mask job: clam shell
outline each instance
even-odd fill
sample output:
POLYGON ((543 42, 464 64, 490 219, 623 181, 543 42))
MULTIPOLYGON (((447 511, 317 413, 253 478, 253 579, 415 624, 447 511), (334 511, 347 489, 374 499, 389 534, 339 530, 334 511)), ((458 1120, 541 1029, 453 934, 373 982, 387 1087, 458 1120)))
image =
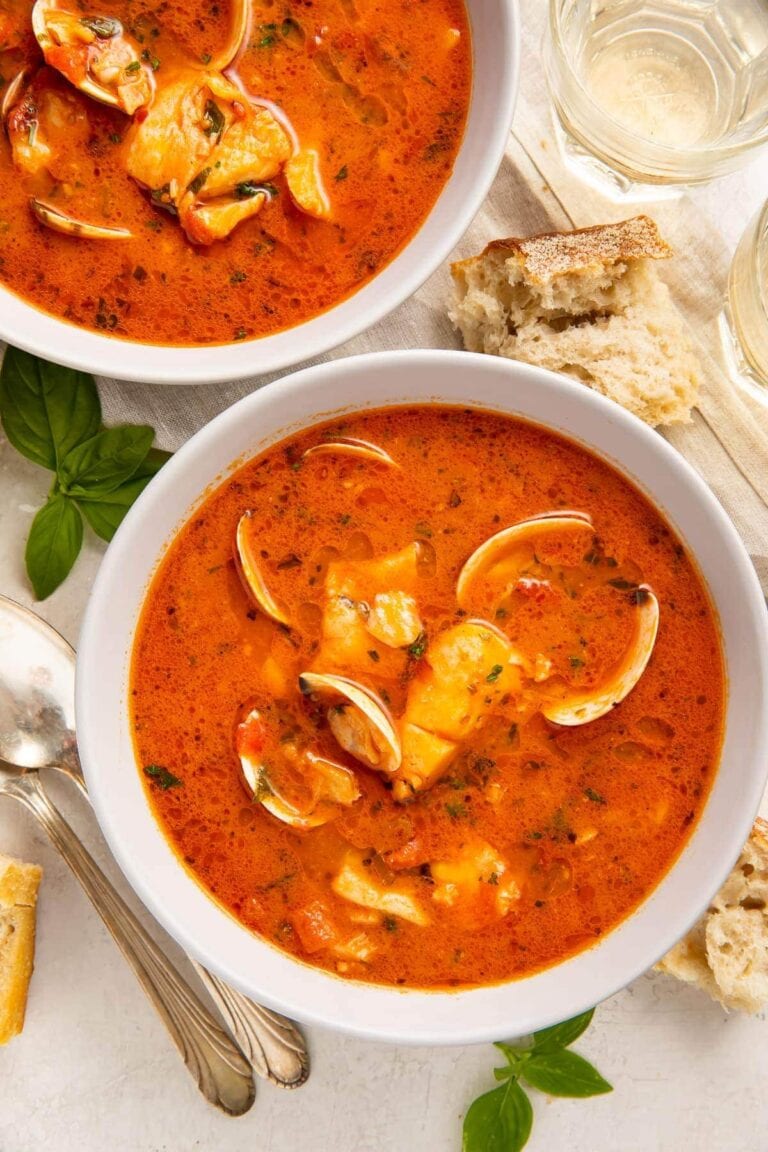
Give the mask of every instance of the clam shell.
MULTIPOLYGON (((252 796, 275 818, 296 829, 307 830, 327 824, 337 814, 339 805, 350 806, 360 797, 360 791, 353 773, 346 767, 309 752, 305 758, 307 766, 317 786, 315 802, 311 811, 301 812, 276 792, 270 780, 267 768, 258 756, 252 756, 241 750, 240 741, 236 735, 236 742, 243 778, 252 796)), ((238 726, 238 736, 246 731, 250 724, 260 722, 261 715, 258 709, 253 709, 238 726)))
POLYGON ((401 742, 390 716, 381 698, 365 686, 341 676, 307 672, 300 675, 299 684, 301 692, 344 707, 336 712, 332 706, 329 712, 329 723, 336 739, 343 749, 368 767, 389 774, 396 772, 402 761, 401 742), (350 707, 356 724, 345 722, 344 714, 350 707), (366 739, 364 744, 360 741, 360 725, 366 739))
POLYGON ((235 555, 241 577, 247 590, 258 608, 267 616, 278 623, 290 628, 290 621, 285 610, 273 597, 264 579, 249 528, 249 522, 253 514, 250 510, 242 516, 237 526, 235 544, 235 555))
MULTIPOLYGON (((33 33, 44 56, 57 42, 48 30, 47 13, 57 8, 47 0, 36 0, 31 9, 31 24, 33 33)), ((122 108, 119 91, 103 86, 91 76, 87 74, 74 85, 90 98, 100 103, 113 107, 122 108)), ((137 53, 135 59, 146 74, 150 75, 139 60, 137 53)), ((79 16, 81 23, 84 18, 78 13, 71 13, 76 20, 79 16)), ((122 29, 118 20, 119 33, 116 29, 115 35, 122 35, 122 29)), ((142 100, 140 104, 145 104, 147 100, 142 100)))
POLYGON ((210 70, 222 72, 232 64, 240 52, 248 35, 251 16, 251 5, 250 0, 231 0, 230 9, 230 33, 226 44, 207 65, 210 70))
POLYGON ((302 459, 307 459, 313 456, 324 455, 344 455, 358 458, 385 465, 390 467, 399 468, 397 462, 384 450, 372 443, 358 439, 346 437, 340 437, 335 440, 321 443, 310 448, 304 452, 302 459))
POLYGON ((127 229, 96 225, 81 221, 33 197, 29 201, 31 210, 40 223, 54 231, 67 235, 80 238, 100 240, 126 240, 132 238, 132 233, 127 229))
POLYGON ((529 538, 571 530, 582 530, 586 526, 592 526, 592 519, 587 513, 569 510, 557 510, 519 522, 495 534, 478 547, 465 563, 459 575, 456 589, 457 601, 464 608, 473 582, 502 560, 508 552, 529 538))
POLYGON ((659 624, 659 607, 657 598, 650 587, 641 584, 637 592, 641 594, 637 607, 635 631, 631 642, 615 672, 602 684, 591 692, 573 692, 564 699, 548 704, 542 708, 543 715, 550 721, 565 726, 577 726, 591 722, 607 714, 618 704, 626 698, 639 681, 653 652, 659 624))
POLYGON ((0 104, 0 118, 4 123, 15 104, 23 86, 30 75, 29 69, 22 69, 8 84, 3 95, 2 101, 0 104))

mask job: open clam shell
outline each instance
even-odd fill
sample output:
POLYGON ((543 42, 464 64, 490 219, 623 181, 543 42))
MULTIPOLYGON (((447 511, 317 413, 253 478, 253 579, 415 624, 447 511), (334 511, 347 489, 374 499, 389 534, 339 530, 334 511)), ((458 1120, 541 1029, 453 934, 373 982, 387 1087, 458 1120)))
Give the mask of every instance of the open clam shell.
POLYGON ((339 806, 350 806, 360 797, 360 791, 353 773, 346 767, 307 751, 303 758, 303 762, 314 797, 313 805, 307 810, 300 810, 277 791, 270 777, 269 770, 257 749, 261 740, 252 738, 255 730, 257 737, 262 728, 262 716, 258 709, 252 709, 237 727, 235 741, 244 781, 253 798, 277 819, 293 828, 307 830, 326 824, 337 815, 339 806))
POLYGON ((376 445, 363 440, 347 437, 340 437, 334 440, 321 443, 310 448, 304 452, 302 459, 307 459, 313 456, 324 455, 339 455, 368 460, 375 463, 383 464, 390 467, 399 468, 398 464, 387 452, 376 445))
POLYGON ((31 11, 32 30, 47 63, 58 71, 84 94, 98 102, 120 109, 130 115, 150 101, 154 89, 150 71, 143 65, 136 47, 125 35, 121 22, 112 17, 71 12, 57 7, 48 0, 36 0, 31 11))
POLYGON ((392 720, 381 698, 364 686, 341 676, 308 672, 299 676, 299 688, 304 695, 310 695, 329 704, 328 719, 331 730, 339 745, 356 759, 368 767, 390 775, 399 769, 402 759, 401 742, 392 720))
POLYGON ((520 522, 496 533, 478 547, 465 563, 459 575, 456 592, 459 605, 465 607, 473 584, 517 547, 529 539, 572 530, 581 530, 592 525, 591 516, 580 511, 564 510, 550 512, 520 522))
POLYGON ((248 35, 251 16, 251 5, 250 0, 231 0, 230 9, 230 30, 226 43, 207 65, 210 70, 222 72, 232 64, 240 52, 248 35))
POLYGON ((30 71, 27 69, 22 69, 8 84, 5 89, 0 106, 0 118, 4 124, 12 109, 16 104, 25 84, 30 77, 30 71))
POLYGON ((132 233, 127 229, 110 227, 92 224, 78 219, 33 197, 29 200, 31 210, 40 223, 54 231, 67 235, 84 239, 103 240, 126 240, 132 238, 132 233))
POLYGON ((235 544, 235 557, 242 580, 257 607, 268 617, 279 624, 290 627, 290 620, 284 607, 274 598, 267 585, 261 570, 260 560, 250 525, 253 513, 249 511, 242 516, 237 526, 235 544))
POLYGON ((644 672, 654 648, 659 624, 659 607, 657 598, 650 587, 642 584, 634 593, 637 605, 635 628, 632 640, 619 665, 609 678, 590 692, 580 691, 571 693, 563 699, 542 707, 542 714, 550 721, 565 726, 577 726, 591 722, 607 714, 618 704, 628 696, 644 672))

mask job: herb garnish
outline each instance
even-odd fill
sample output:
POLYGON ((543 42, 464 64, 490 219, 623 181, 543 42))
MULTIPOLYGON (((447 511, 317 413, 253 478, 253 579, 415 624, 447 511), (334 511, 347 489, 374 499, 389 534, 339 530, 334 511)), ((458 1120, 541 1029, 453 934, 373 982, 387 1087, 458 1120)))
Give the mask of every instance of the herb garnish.
POLYGON ((143 425, 124 425, 107 429, 102 426, 100 401, 92 376, 56 365, 8 346, 0 371, 0 419, 9 442, 26 458, 56 474, 45 505, 36 513, 28 537, 25 556, 27 572, 38 601, 47 598, 68 576, 80 551, 83 538, 83 515, 99 537, 109 542, 133 502, 170 455, 151 447, 154 429, 143 425))
POLYGON ((503 666, 496 663, 492 668, 486 678, 487 683, 496 683, 503 672, 503 666))
POLYGON ((144 774, 156 782, 164 792, 171 788, 181 786, 183 782, 166 768, 164 766, 152 764, 144 767, 144 774))
POLYGON ((237 199, 247 199, 252 198, 259 194, 263 194, 269 197, 276 197, 279 193, 277 186, 271 183, 256 183, 248 181, 239 183, 235 187, 235 194, 237 199))
POLYGON ((206 101, 203 117, 204 123, 203 131, 206 136, 210 136, 215 135, 220 138, 223 133, 226 124, 224 116, 221 110, 216 103, 211 98, 206 101))
POLYGON ((79 23, 94 33, 100 39, 110 39, 121 34, 122 30, 122 24, 117 20, 112 18, 100 16, 86 16, 79 19, 79 23))
POLYGON ((138 72, 141 67, 141 63, 137 60, 132 60, 125 68, 125 72, 129 74, 138 72))
POLYGON ((445 809, 450 818, 455 821, 464 817, 467 813, 466 805, 460 801, 453 802, 452 801, 445 804, 445 809))
POLYGON ((551 1096, 583 1098, 611 1092, 613 1088, 588 1061, 568 1049, 588 1027, 594 1014, 593 1009, 566 1022, 534 1033, 531 1046, 514 1046, 500 1042, 495 1045, 505 1056, 508 1065, 494 1069, 494 1077, 502 1082, 498 1087, 476 1099, 466 1113, 463 1126, 462 1152, 520 1152, 528 1142, 533 1124, 533 1108, 521 1081, 551 1096))
POLYGON ((262 34, 261 38, 257 43, 257 47, 262 48, 272 46, 276 40, 275 32, 277 31, 277 24, 273 23, 266 23, 259 25, 259 30, 262 34))
POLYGON ((338 172, 335 177, 336 182, 342 182, 348 178, 348 166, 345 164, 338 172))
POLYGON ((195 195, 203 188, 211 172, 211 167, 206 167, 199 172, 188 185, 187 191, 195 195))
POLYGON ((601 805, 605 805, 606 801, 602 794, 590 787, 584 788, 584 795, 593 802, 601 805))
POLYGON ((296 20, 289 16, 282 21, 280 28, 281 33, 284 38, 288 38, 292 36, 297 37, 303 37, 301 26, 296 20))
POLYGON ((427 649, 428 640, 426 632, 421 632, 417 638, 407 649, 408 655, 415 659, 421 659, 424 655, 427 649))

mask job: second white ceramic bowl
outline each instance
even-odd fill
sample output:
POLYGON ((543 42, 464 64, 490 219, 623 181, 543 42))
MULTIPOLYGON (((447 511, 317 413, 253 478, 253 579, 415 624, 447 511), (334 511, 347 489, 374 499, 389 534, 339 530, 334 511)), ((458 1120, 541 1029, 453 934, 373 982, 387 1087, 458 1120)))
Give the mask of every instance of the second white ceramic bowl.
POLYGON ((464 1043, 526 1033, 591 1007, 650 967, 694 922, 727 875, 747 837, 763 791, 768 765, 768 619, 756 575, 734 528, 697 473, 663 439, 624 410, 578 384, 542 370, 499 359, 454 352, 408 352, 355 358, 306 369, 247 397, 206 426, 176 454, 133 507, 109 549, 94 586, 81 637, 77 681, 77 732, 86 778, 101 826, 118 862, 140 897, 185 950, 245 993, 298 1018, 381 1039, 419 1043, 464 1043), (152 815, 134 757, 128 711, 130 654, 137 620, 150 581, 167 544, 211 488, 239 464, 295 430, 329 417, 331 404, 341 413, 368 407, 434 402, 478 406, 523 417, 566 435, 618 467, 659 507, 697 560, 719 616, 727 667, 728 703, 722 762, 703 813, 684 851, 661 884, 631 917, 589 950, 536 975, 506 984, 452 992, 410 991, 346 981, 299 962, 249 932, 205 894, 175 855, 152 815))
POLYGON ((466 0, 472 33, 474 81, 467 127, 452 175, 422 227, 395 258, 375 278, 338 305, 296 327, 252 341, 191 348, 158 346, 119 340, 71 325, 35 308, 0 285, 0 338, 53 362, 120 379, 166 384, 204 384, 263 375, 313 358, 341 344, 376 323, 413 294, 447 258, 482 205, 501 162, 508 139, 517 91, 519 70, 519 28, 517 0, 466 0))

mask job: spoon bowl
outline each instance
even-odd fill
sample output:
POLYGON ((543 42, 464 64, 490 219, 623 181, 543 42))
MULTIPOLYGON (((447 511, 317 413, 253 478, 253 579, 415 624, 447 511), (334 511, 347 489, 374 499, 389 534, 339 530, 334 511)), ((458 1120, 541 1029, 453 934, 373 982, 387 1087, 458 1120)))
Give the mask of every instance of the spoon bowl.
POLYGON ((75 738, 74 673, 75 653, 66 640, 53 628, 30 610, 5 597, 0 597, 0 759, 20 768, 29 769, 54 766, 80 775, 75 738))

